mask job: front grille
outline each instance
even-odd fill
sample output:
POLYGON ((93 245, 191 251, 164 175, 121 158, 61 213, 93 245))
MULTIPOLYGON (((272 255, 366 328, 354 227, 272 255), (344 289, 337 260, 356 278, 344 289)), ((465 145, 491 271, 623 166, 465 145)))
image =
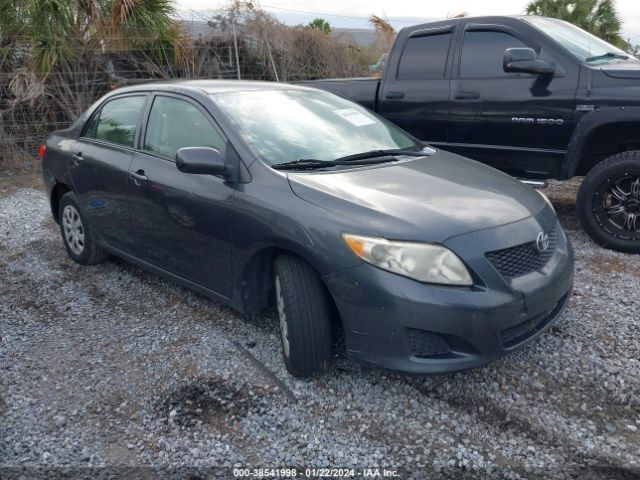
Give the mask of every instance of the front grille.
POLYGON ((424 358, 447 354, 451 352, 451 349, 447 341, 440 335, 435 333, 417 329, 407 328, 411 353, 415 356, 424 358))
POLYGON ((545 252, 541 253, 537 250, 535 241, 504 249, 486 253, 486 257, 503 276, 510 279, 522 276, 532 272, 541 270, 548 262, 557 247, 558 239, 558 230, 554 228, 549 234, 549 247, 545 252))

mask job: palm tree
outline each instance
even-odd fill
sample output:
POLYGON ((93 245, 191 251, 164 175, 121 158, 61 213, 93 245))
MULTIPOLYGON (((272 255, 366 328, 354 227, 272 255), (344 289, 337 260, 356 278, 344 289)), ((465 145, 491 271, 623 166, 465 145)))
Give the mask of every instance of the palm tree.
POLYGON ((527 5, 526 13, 530 15, 537 15, 557 18, 571 23, 621 48, 628 48, 628 43, 621 38, 620 33, 621 23, 614 4, 614 0, 533 0, 527 5))
POLYGON ((329 23, 325 20, 321 18, 316 18, 308 24, 308 27, 318 30, 326 34, 330 33, 332 29, 329 23))
POLYGON ((157 63, 166 64, 178 60, 184 43, 184 37, 177 23, 172 17, 174 12, 171 0, 0 0, 0 43, 6 55, 9 47, 22 50, 26 47, 29 51, 32 70, 41 77, 45 77, 56 69, 63 70, 76 66, 87 52, 105 52, 110 50, 135 49, 143 50, 157 63))

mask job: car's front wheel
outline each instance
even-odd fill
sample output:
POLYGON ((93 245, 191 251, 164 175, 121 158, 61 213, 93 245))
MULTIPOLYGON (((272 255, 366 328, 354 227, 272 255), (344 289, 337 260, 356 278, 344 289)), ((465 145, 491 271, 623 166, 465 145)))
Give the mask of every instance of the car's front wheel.
POLYGON ((593 168, 584 179, 579 192, 577 202, 578 216, 585 231, 598 243, 607 248, 625 252, 640 253, 640 151, 627 151, 607 158, 593 168))
POLYGON ((309 377, 323 373, 330 365, 332 350, 331 317, 331 306, 328 294, 318 273, 300 257, 290 254, 281 254, 274 261, 274 288, 278 313, 283 355, 286 367, 291 374, 299 378, 309 377))
POLYGON ((59 220, 63 241, 68 253, 73 260, 84 265, 89 265, 98 263, 105 260, 108 255, 96 242, 92 231, 82 215, 74 194, 72 192, 68 192, 62 196, 59 205, 59 220))

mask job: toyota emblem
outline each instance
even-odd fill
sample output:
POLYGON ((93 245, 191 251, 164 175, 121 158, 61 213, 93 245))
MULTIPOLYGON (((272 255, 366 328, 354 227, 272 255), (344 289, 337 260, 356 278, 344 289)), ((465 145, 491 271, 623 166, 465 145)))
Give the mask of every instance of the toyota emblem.
POLYGON ((541 253, 543 253, 548 250, 550 242, 549 237, 549 236, 546 232, 542 231, 537 235, 536 242, 536 246, 537 250, 541 253))

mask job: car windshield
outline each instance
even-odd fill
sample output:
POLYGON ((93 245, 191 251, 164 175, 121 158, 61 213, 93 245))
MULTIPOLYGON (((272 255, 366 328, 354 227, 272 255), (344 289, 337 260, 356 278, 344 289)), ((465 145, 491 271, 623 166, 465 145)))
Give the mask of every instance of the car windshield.
POLYGON ((530 23, 565 47, 580 60, 592 63, 599 62, 621 61, 627 58, 631 59, 632 57, 622 50, 595 36, 569 23, 560 20, 542 17, 531 16, 526 18, 526 21, 530 23))
POLYGON ((420 148, 413 139, 396 127, 354 103, 327 92, 289 89, 227 92, 212 95, 215 101, 235 125, 250 148, 268 164, 275 165, 302 159, 329 161, 342 157, 374 150, 407 149, 420 148))

